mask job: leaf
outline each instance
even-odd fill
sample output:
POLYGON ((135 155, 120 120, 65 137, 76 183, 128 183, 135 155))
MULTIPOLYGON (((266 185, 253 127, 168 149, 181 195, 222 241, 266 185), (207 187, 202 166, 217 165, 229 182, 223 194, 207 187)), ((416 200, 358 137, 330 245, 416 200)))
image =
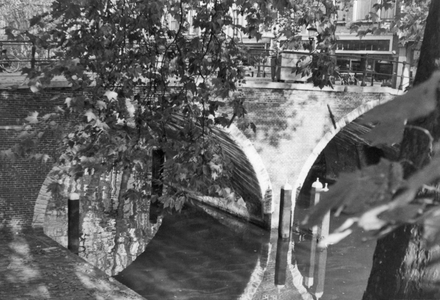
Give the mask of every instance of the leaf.
POLYGON ((164 195, 160 196, 158 200, 162 203, 163 203, 163 207, 165 208, 170 207, 172 207, 173 202, 171 197, 167 195, 164 195))
POLYGON ((41 159, 43 155, 40 153, 38 153, 31 156, 31 160, 32 158, 36 160, 40 160, 41 159))
POLYGON ((65 111, 59 106, 57 106, 54 108, 55 112, 64 113, 65 111))
POLYGON ((107 104, 103 101, 99 100, 96 103, 96 107, 98 110, 102 110, 107 108, 107 104))
POLYGON ((17 139, 22 140, 24 140, 34 136, 35 135, 31 132, 24 130, 19 133, 21 134, 18 134, 17 139))
POLYGON ((72 98, 68 97, 65 99, 65 103, 67 107, 70 107, 71 106, 72 98))
POLYGON ((49 162, 48 161, 52 158, 49 155, 45 154, 38 153, 33 155, 30 157, 38 161, 41 161, 43 163, 49 162))
POLYGON ((30 90, 34 93, 35 93, 39 92, 39 88, 35 85, 31 85, 30 88, 30 90))
POLYGON ((101 129, 101 130, 108 131, 110 128, 106 123, 101 121, 98 119, 96 119, 95 126, 101 129))
POLYGON ((45 154, 43 154, 42 159, 41 159, 43 163, 45 163, 51 160, 51 157, 49 155, 45 154))
POLYGON ((432 183, 435 179, 436 180, 440 178, 440 152, 434 156, 434 157, 423 169, 416 173, 411 176, 408 180, 408 187, 416 191, 421 188, 423 185, 432 183))
POLYGON ((43 115, 42 119, 45 121, 46 121, 53 116, 57 114, 52 113, 48 113, 48 114, 43 115))
POLYGON ((47 192, 49 192, 53 195, 56 196, 60 195, 63 191, 65 186, 57 181, 52 181, 47 187, 47 192))
POLYGON ((32 113, 27 117, 25 119, 26 121, 31 124, 35 124, 38 123, 38 114, 40 114, 36 111, 32 113))
POLYGON ((387 221, 386 221, 382 219, 378 216, 389 208, 387 205, 382 205, 380 206, 379 206, 369 210, 362 214, 358 221, 358 225, 365 230, 370 231, 374 230, 378 230, 380 229, 387 224, 387 221))
POLYGON ((421 205, 411 204, 407 204, 409 205, 399 206, 388 210, 379 215, 380 219, 384 220, 388 222, 395 222, 404 223, 409 221, 413 219, 417 216, 419 212, 422 207, 421 205))
POLYGON ((344 231, 338 232, 334 232, 325 237, 319 241, 318 246, 320 248, 327 248, 328 245, 332 245, 337 243, 341 241, 341 240, 345 238, 353 232, 353 230, 349 229, 344 231))
POLYGON ((210 168, 206 165, 203 165, 202 167, 203 175, 208 176, 209 176, 211 172, 210 168))
POLYGON ((8 150, 1 150, 0 153, 0 158, 3 159, 8 160, 14 162, 15 160, 15 153, 10 149, 6 149, 8 150))
POLYGON ((184 195, 179 196, 177 199, 175 199, 174 207, 176 211, 180 212, 182 209, 186 201, 186 196, 184 195))
POLYGON ((87 120, 87 122, 89 122, 93 120, 96 120, 97 118, 95 114, 90 110, 88 110, 83 114, 86 116, 87 120))
POLYGON ((14 30, 15 29, 9 26, 3 28, 7 37, 8 40, 15 40, 16 37, 13 32, 14 30))
POLYGON ((377 13, 371 12, 369 14, 373 22, 377 22, 380 18, 377 13))
POLYGON ((375 127, 369 132, 361 136, 370 143, 370 146, 385 145, 391 145, 400 143, 402 141, 404 130, 405 124, 400 120, 398 120, 393 123, 390 121, 386 121, 386 123, 380 124, 375 127))
POLYGON ((47 11, 46 13, 36 15, 29 19, 29 26, 32 27, 40 23, 44 17, 48 15, 47 11))
POLYGON ((363 212, 369 208, 378 204, 390 202, 394 193, 402 186, 404 185, 402 168, 400 164, 395 162, 391 162, 385 159, 381 159, 380 164, 369 166, 351 173, 342 173, 335 184, 331 186, 328 192, 321 194, 322 199, 311 211, 302 223, 311 226, 318 224, 327 212, 332 209, 343 208, 346 212, 353 213, 363 212))
POLYGON ((366 138, 374 145, 383 144, 391 145, 400 142, 403 136, 404 127, 407 121, 411 121, 427 115, 436 109, 437 97, 437 91, 440 80, 440 71, 433 73, 429 80, 413 88, 405 94, 397 97, 391 101, 376 107, 366 113, 359 121, 363 124, 377 124, 370 133, 366 134, 366 138), (392 139, 388 142, 385 137, 392 139))
POLYGON ((118 94, 116 92, 112 91, 106 91, 104 95, 105 96, 107 97, 109 101, 114 100, 116 100, 118 96, 118 94))

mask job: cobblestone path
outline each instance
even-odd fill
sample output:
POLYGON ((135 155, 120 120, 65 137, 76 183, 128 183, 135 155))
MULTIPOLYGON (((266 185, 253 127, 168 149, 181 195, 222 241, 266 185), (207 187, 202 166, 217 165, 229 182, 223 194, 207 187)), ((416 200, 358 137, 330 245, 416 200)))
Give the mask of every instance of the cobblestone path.
POLYGON ((74 299, 78 300, 99 299, 108 300, 125 299, 142 300, 145 299, 99 270, 95 268, 67 250, 63 248, 39 231, 31 231, 24 233, 14 234, 5 230, 0 230, 0 299, 9 300, 20 299, 60 299, 67 300, 74 299))

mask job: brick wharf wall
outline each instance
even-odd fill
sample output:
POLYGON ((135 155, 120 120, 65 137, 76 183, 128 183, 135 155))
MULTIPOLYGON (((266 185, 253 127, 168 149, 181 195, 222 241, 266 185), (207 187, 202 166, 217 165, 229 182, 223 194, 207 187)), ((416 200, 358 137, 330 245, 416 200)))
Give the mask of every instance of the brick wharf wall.
MULTIPOLYGON (((27 228, 31 225, 35 202, 39 191, 44 180, 51 168, 51 163, 44 164, 35 160, 23 159, 17 159, 16 161, 0 160, 0 227, 7 226, 18 230, 27 228)), ((10 90, 0 90, 0 150, 8 149, 14 145, 17 131, 10 127, 22 125, 24 118, 28 116, 29 112, 37 111, 42 115, 53 111, 54 107, 61 104, 62 98, 54 100, 54 96, 66 94, 66 91, 62 89, 54 89, 37 94, 32 93, 29 89, 24 89, 10 90)), ((35 150, 38 151, 44 151, 51 155, 55 155, 54 141, 48 136, 42 142, 35 150)))

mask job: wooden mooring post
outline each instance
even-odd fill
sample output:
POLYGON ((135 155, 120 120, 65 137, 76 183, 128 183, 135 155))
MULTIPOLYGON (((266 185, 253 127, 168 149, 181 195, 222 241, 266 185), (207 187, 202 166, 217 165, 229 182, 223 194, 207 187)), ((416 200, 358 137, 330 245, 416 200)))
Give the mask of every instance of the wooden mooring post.
MULTIPOLYGON (((317 300, 323 297, 324 291, 325 275, 326 269, 327 255, 327 250, 328 244, 327 246, 326 240, 329 234, 330 224, 330 212, 327 212, 323 219, 321 224, 318 228, 318 235, 316 239, 314 238, 318 243, 318 258, 317 281, 315 291, 315 296, 317 300)), ((324 188, 320 192, 327 192, 328 190, 327 183, 324 188)))
MULTIPOLYGON (((309 267, 307 274, 304 278, 304 284, 307 288, 311 288, 314 284, 314 278, 316 261, 317 251, 318 253, 318 276, 315 291, 315 296, 319 299, 323 294, 324 285, 327 254, 327 246, 325 241, 329 233, 330 217, 329 211, 322 220, 321 224, 312 228, 312 239, 311 243, 309 267)), ((324 187, 318 178, 312 185, 310 204, 311 207, 316 205, 320 202, 321 193, 328 191, 327 185, 324 187)))
POLYGON ((288 252, 289 250, 293 211, 292 198, 292 187, 286 183, 281 190, 279 219, 278 236, 275 267, 275 285, 280 286, 284 286, 286 281, 287 262, 288 252))
POLYGON ((68 204, 68 249, 72 252, 78 255, 79 251, 80 226, 79 213, 79 194, 75 193, 72 193, 69 195, 68 204))
POLYGON ((279 227, 278 230, 279 234, 279 238, 284 239, 290 239, 291 228, 292 218, 292 187, 287 183, 281 188, 280 207, 279 227))

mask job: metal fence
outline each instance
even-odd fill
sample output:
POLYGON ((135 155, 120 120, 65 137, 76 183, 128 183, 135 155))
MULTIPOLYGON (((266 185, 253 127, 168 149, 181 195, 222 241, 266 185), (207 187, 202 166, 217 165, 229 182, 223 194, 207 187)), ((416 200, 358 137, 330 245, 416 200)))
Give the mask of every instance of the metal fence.
MULTIPOLYGON (((391 87, 397 89, 404 89, 413 82, 413 66, 404 61, 398 61, 397 55, 385 54, 370 54, 336 53, 334 57, 335 71, 331 78, 332 84, 348 85, 373 86, 377 85, 391 87)), ((312 62, 312 58, 315 53, 307 51, 282 51, 277 54, 265 48, 264 47, 247 47, 246 52, 250 54, 246 66, 246 77, 268 77, 273 81, 305 83, 309 81, 311 68, 308 72, 302 72, 312 62)), ((30 41, 20 41, 0 40, 0 72, 19 72, 24 68, 38 68, 51 61, 52 49, 45 49, 37 47, 30 41)))
POLYGON ((47 62, 50 61, 51 55, 51 49, 45 49, 37 47, 30 41, 22 41, 0 40, 0 72, 6 72, 10 73, 19 72, 24 68, 33 68, 38 67, 47 62))
MULTIPOLYGON (((346 53, 336 53, 334 56, 335 71, 330 78, 333 84, 367 86, 383 86, 398 89, 404 89, 412 84, 413 79, 414 67, 405 61, 398 61, 397 55, 387 54, 372 54, 364 53, 360 54, 346 53)), ((312 70, 310 68, 314 53, 307 51, 282 51, 276 54, 271 50, 258 49, 249 49, 252 59, 246 67, 246 76, 255 78, 260 77, 270 77, 272 81, 304 83, 310 80, 312 70), (302 72, 308 68, 308 72, 302 72)))

